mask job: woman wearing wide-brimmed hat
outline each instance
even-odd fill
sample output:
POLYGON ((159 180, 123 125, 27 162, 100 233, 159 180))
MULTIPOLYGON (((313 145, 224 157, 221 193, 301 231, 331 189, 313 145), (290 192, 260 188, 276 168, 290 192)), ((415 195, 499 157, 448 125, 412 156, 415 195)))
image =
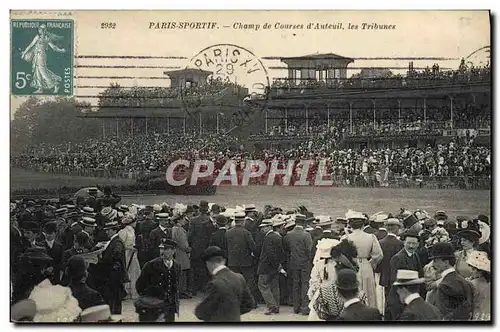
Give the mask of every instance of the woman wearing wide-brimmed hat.
POLYGON ((490 260, 486 252, 478 251, 473 251, 468 255, 467 263, 472 269, 470 280, 474 286, 474 301, 473 320, 487 321, 491 320, 491 265, 490 260))
POLYGON ((456 259, 456 263, 455 267, 457 272, 465 278, 469 278, 472 274, 472 269, 468 263, 467 265, 467 260, 470 254, 477 248, 481 234, 480 228, 477 220, 471 220, 467 221, 463 221, 463 229, 456 234, 460 238, 461 250, 455 252, 456 259))
POLYGON ((137 250, 135 247, 135 227, 136 221, 132 214, 126 212, 122 220, 122 225, 124 226, 118 233, 119 238, 122 240, 125 246, 125 256, 126 268, 130 282, 126 283, 124 286, 126 290, 128 299, 137 299, 139 296, 135 288, 135 284, 140 275, 141 270, 137 256, 137 250))
MULTIPOLYGON (((343 300, 335 288, 335 282, 337 278, 337 271, 344 269, 350 269, 356 272, 358 271, 358 266, 355 261, 357 254, 357 250, 353 243, 345 239, 341 241, 334 239, 321 239, 317 245, 317 252, 316 256, 318 259, 312 269, 309 285, 308 296, 310 300, 309 308, 311 309, 308 320, 310 321, 331 320, 338 316, 341 312, 343 307, 343 300)), ((366 294, 361 291, 360 298, 366 301, 366 294)))

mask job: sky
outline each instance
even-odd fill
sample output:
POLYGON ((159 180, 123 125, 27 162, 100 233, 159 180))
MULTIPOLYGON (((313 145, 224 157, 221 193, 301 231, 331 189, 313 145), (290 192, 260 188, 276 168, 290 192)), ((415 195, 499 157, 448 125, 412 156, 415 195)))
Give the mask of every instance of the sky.
MULTIPOLYGON (((80 57, 97 56, 144 56, 171 57, 159 59, 77 58, 75 71, 76 77, 75 86, 106 86, 115 81, 124 86, 169 86, 170 82, 163 73, 169 70, 180 69, 192 66, 191 59, 202 50, 215 44, 233 44, 249 50, 258 58, 299 56, 317 53, 332 53, 353 58, 362 58, 384 57, 392 60, 357 60, 349 66, 358 68, 348 71, 348 77, 366 67, 398 67, 405 73, 409 60, 395 60, 394 58, 410 57, 427 58, 431 57, 448 58, 452 60, 414 60, 414 67, 426 67, 438 63, 441 68, 457 68, 462 58, 485 46, 490 46, 490 20, 488 11, 190 11, 103 11, 43 12, 34 14, 12 11, 11 19, 73 19, 75 23, 75 55, 80 57), (215 29, 150 29, 151 25, 159 22, 176 22, 177 28, 181 22, 214 22, 215 29), (332 29, 316 30, 306 28, 309 23, 332 24, 342 23, 343 29, 332 29), (385 30, 361 29, 363 24, 394 25, 395 29, 385 30), (302 29, 275 29, 276 25, 303 25, 302 29), (156 68, 102 68, 102 66, 148 66, 156 68), (259 29, 235 29, 235 25, 260 25, 259 29), (102 29, 102 23, 115 23, 115 29, 102 29), (134 79, 114 79, 103 77, 126 76, 134 79), (358 26, 357 30, 347 28, 349 24, 358 26), (136 78, 138 77, 165 77, 158 79, 136 78), (263 29, 266 23, 270 23, 271 29, 263 29), (81 78, 90 76, 99 78, 81 78)), ((285 64, 277 60, 262 60, 270 80, 286 76, 285 64), (278 66, 284 69, 269 69, 278 66)), ((78 88, 73 91, 78 99, 89 101, 93 106, 98 99, 81 96, 95 96, 104 89, 78 88)), ((11 97, 11 117, 26 97, 11 97)), ((238 83, 250 86, 256 78, 238 74, 238 83)), ((479 52, 480 59, 485 54, 479 52)))

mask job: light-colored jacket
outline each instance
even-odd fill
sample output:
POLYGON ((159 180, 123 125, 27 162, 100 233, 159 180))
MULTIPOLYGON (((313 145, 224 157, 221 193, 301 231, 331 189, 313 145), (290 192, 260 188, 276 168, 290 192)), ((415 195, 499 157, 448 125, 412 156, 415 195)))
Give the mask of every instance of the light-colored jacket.
POLYGON ((177 225, 172 227, 172 240, 177 243, 175 258, 179 263, 181 267, 181 270, 185 270, 190 269, 190 250, 187 233, 183 227, 177 225))

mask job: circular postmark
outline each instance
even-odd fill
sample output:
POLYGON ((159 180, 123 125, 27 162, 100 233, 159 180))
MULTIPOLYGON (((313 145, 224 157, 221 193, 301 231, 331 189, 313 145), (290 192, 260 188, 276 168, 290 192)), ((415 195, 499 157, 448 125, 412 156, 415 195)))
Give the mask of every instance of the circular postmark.
POLYGON ((270 84, 267 70, 260 59, 252 52, 240 46, 229 44, 218 44, 205 48, 192 57, 187 68, 187 72, 191 81, 186 80, 186 86, 181 96, 182 101, 186 111, 195 110, 204 107, 220 107, 226 109, 233 109, 234 114, 238 114, 238 121, 244 121, 251 115, 263 110, 267 103, 270 84))

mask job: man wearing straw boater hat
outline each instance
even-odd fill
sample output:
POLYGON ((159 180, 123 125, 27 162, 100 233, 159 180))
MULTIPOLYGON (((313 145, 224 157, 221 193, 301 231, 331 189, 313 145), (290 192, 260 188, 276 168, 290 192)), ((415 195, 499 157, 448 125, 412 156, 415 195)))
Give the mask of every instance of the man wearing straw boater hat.
POLYGON ((286 235, 283 240, 283 244, 286 251, 290 253, 288 259, 288 269, 287 273, 291 276, 293 285, 293 299, 294 313, 308 316, 309 314, 307 291, 308 291, 310 275, 312 267, 312 257, 313 241, 310 234, 304 230, 306 219, 305 215, 297 214, 295 218, 296 227, 286 235))
POLYGON ((279 314, 280 297, 279 278, 279 273, 282 269, 282 265, 284 254, 281 236, 273 231, 273 221, 269 219, 265 219, 259 226, 262 233, 265 234, 260 255, 257 269, 258 279, 258 287, 268 308, 264 315, 279 314))
POLYGON ((419 271, 407 270, 397 270, 397 279, 393 284, 399 297, 401 303, 404 304, 404 308, 403 312, 399 318, 402 321, 435 321, 442 320, 442 316, 439 310, 433 305, 422 299, 419 293, 421 287, 425 282, 425 278, 420 278, 418 272, 419 271))
POLYGON ((112 315, 120 315, 122 311, 122 300, 126 294, 124 284, 129 281, 126 267, 125 252, 125 247, 118 235, 120 227, 119 223, 115 220, 106 222, 103 228, 110 240, 102 253, 102 257, 96 266, 95 272, 98 276, 99 281, 96 285, 100 289, 96 289, 101 293, 106 303, 110 306, 112 315))
POLYGON ((145 264, 136 283, 136 288, 141 297, 151 295, 151 287, 162 291, 154 296, 163 301, 163 310, 165 322, 175 322, 175 314, 179 314, 179 308, 180 298, 178 281, 180 277, 181 267, 179 263, 174 258, 175 251, 177 246, 176 242, 167 238, 163 238, 159 244, 160 256, 150 261, 145 264))

